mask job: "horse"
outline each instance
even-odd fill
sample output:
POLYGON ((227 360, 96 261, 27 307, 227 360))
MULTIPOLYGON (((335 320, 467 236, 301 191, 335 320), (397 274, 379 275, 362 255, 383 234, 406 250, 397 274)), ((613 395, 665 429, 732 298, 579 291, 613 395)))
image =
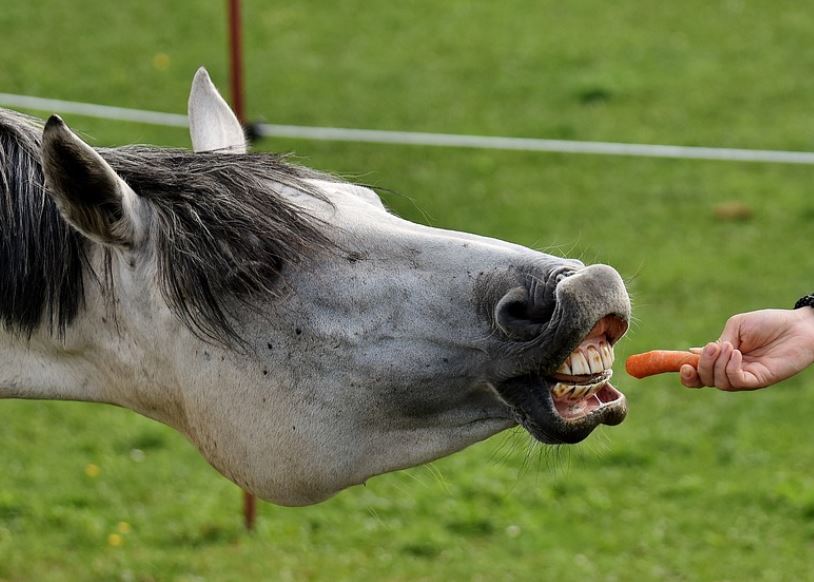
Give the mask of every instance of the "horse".
POLYGON ((140 146, 92 148, 55 115, 45 123, 5 109, 0 114, 0 397, 101 402, 123 407, 170 426, 187 437, 214 468, 241 487, 263 499, 286 506, 312 505, 374 476, 438 459, 519 424, 538 441, 551 444, 578 443, 600 424, 618 425, 628 412, 625 396, 610 383, 614 344, 626 333, 631 303, 621 277, 612 267, 552 256, 509 242, 412 223, 393 215, 370 188, 291 163, 277 154, 247 153, 242 128, 204 70, 198 70, 189 98, 189 116, 193 150, 140 146))

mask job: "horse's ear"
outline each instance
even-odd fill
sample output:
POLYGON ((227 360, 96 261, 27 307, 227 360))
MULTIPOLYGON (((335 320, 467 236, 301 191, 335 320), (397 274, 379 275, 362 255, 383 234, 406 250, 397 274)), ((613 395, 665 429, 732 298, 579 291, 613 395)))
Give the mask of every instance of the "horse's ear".
POLYGON ((245 153, 247 149, 245 135, 243 129, 234 113, 213 84, 205 68, 201 66, 196 73, 191 88, 188 104, 188 108, 190 132, 194 153, 218 150, 223 150, 235 153, 245 153))
POLYGON ((42 158, 46 189, 67 221, 85 236, 98 242, 114 246, 131 247, 140 240, 143 231, 137 208, 140 202, 137 196, 93 148, 86 144, 67 127, 60 117, 54 115, 49 118, 44 129, 42 143, 42 158))

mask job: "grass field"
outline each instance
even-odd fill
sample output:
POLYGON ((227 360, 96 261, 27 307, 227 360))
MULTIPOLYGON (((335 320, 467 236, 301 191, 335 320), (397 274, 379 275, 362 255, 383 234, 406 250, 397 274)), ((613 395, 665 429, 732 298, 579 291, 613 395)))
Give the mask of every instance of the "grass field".
MULTIPOLYGON (((261 505, 258 530, 250 536, 241 529, 238 490, 212 470, 179 434, 130 412, 88 404, 3 401, 0 410, 0 580, 228 581, 233 580, 760 580, 814 580, 814 369, 771 390, 738 394, 684 390, 674 378, 628 380, 617 363, 618 386, 628 394, 631 412, 623 426, 601 429, 576 448, 543 448, 515 430, 434 464, 373 479, 316 507, 292 509, 261 505)), ((814 150, 814 14, 801 2, 757 0, 654 2, 425 0, 397 3, 245 0, 249 112, 253 118, 279 123, 691 145, 814 150)), ((273 140, 258 147, 297 153, 302 162, 394 190, 383 197, 394 210, 412 220, 489 235, 617 267, 630 283, 636 322, 617 350, 617 362, 630 353, 658 346, 680 348, 714 339, 730 313, 789 304, 814 288, 814 170, 810 167, 466 150, 273 140), (721 221, 712 212, 717 203, 740 201, 754 211, 749 221, 721 221)), ((204 63, 221 86, 227 86, 222 2, 121 3, 44 1, 5 3, 0 12, 0 91, 181 113, 194 69, 204 63)), ((142 142, 186 146, 184 131, 65 116, 97 146, 142 142)))

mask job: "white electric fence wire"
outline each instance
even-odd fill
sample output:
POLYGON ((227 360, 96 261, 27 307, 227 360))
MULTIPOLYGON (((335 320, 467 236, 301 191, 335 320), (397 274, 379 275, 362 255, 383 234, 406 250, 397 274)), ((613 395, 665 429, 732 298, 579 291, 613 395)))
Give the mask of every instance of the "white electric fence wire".
MULTIPOLYGON (((260 136, 267 137, 407 145, 550 152, 556 153, 609 155, 666 158, 814 165, 814 153, 810 152, 644 144, 488 136, 343 128, 269 124, 262 123, 255 126, 260 136)), ((188 127, 186 115, 42 98, 15 94, 0 93, 0 105, 58 113, 69 113, 90 117, 174 127, 188 127)))

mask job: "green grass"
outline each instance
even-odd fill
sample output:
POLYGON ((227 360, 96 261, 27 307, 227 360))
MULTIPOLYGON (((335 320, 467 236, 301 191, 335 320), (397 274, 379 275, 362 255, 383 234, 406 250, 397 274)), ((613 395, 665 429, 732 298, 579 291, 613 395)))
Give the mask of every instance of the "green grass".
MULTIPOLYGON (((261 505, 258 531, 248 536, 239 525, 240 492, 206 465, 189 444, 173 431, 124 410, 84 404, 5 401, 0 406, 0 580, 766 580, 814 580, 814 450, 810 420, 814 405, 814 370, 771 390, 743 394, 683 390, 673 377, 634 382, 618 371, 618 384, 630 398, 631 414, 623 426, 600 429, 579 447, 542 448, 515 430, 434 464, 373 479, 317 507, 292 509, 261 505), (119 547, 108 543, 121 521, 130 525, 119 547), (101 469, 95 477, 85 473, 90 463, 101 469)), ((757 148, 814 149, 814 53, 809 49, 814 17, 803 3, 756 1, 649 3, 426 0, 396 3, 245 1, 250 114, 270 122, 503 135, 757 148)), ((270 140, 260 147, 297 153, 303 162, 395 190, 383 195, 392 209, 413 220, 494 236, 617 267, 630 283, 636 321, 616 357, 656 346, 681 348, 714 339, 730 313, 770 306, 787 306, 814 287, 814 170, 805 167, 270 140), (713 215, 714 205, 735 199, 752 207, 753 219, 741 222, 719 221, 713 215)), ((70 3, 9 3, 0 10, 0 91, 182 112, 193 69, 205 63, 221 87, 226 85, 222 3, 70 3), (153 66, 157 52, 170 57, 165 71, 153 66)), ((66 116, 97 145, 141 142, 186 145, 184 131, 66 116)))

